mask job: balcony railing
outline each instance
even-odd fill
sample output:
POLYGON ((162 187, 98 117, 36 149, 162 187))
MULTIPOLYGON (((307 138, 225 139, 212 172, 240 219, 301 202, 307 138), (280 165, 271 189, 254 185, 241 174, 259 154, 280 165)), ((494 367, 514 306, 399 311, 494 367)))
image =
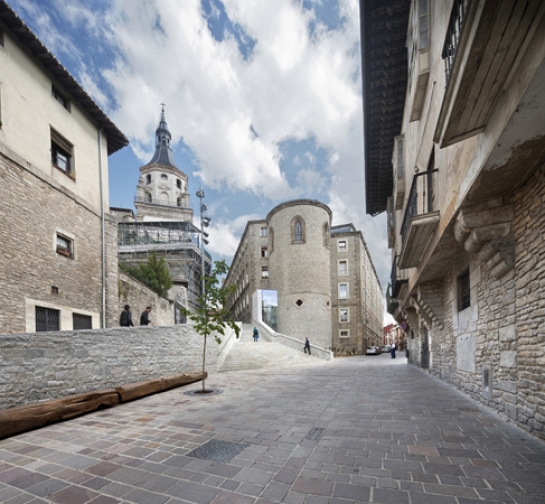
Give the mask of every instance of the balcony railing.
POLYGON ((397 265, 398 257, 399 256, 395 256, 392 266, 390 280, 391 289, 392 289, 391 293, 393 298, 397 298, 402 284, 407 282, 407 279, 403 279, 398 277, 397 265))
POLYGON ((135 196, 134 200, 136 204, 137 203, 143 203, 160 206, 163 206, 171 208, 176 208, 182 210, 192 209, 192 205, 190 204, 187 206, 182 206, 178 205, 176 200, 171 201, 171 200, 164 198, 154 198, 150 201, 148 197, 135 196))
POLYGON ((435 196, 434 192, 437 169, 421 172, 414 176, 402 226, 401 232, 403 243, 405 239, 411 220, 414 216, 429 213, 434 210, 434 204, 435 196))
POLYGON ((442 57, 445 64, 446 83, 448 84, 459 42, 462 28, 470 0, 455 0, 452 9, 448 27, 442 52, 442 57))

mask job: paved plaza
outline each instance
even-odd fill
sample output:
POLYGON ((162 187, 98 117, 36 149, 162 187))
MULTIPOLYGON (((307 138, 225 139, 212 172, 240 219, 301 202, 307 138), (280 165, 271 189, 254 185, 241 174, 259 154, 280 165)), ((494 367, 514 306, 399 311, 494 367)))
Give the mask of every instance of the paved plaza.
POLYGON ((390 504, 473 504, 478 502, 530 504, 545 504, 545 444, 499 419, 449 386, 407 364, 405 359, 381 355, 237 372, 212 374, 206 385, 223 390, 221 394, 202 396, 183 394, 200 386, 195 384, 127 403, 0 441, 0 502, 8 504, 38 503, 95 504, 137 503, 142 504, 233 504, 270 503, 313 504, 367 502, 390 504))

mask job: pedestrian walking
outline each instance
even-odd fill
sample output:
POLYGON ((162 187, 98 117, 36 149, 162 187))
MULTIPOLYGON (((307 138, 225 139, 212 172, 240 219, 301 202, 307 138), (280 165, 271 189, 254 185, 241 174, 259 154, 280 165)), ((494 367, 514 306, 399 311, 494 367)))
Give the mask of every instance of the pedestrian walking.
POLYGON ((146 326, 151 324, 151 319, 150 321, 149 315, 152 309, 149 305, 142 313, 140 319, 140 325, 142 326, 146 326))
POLYGON ((253 330, 253 336, 254 342, 258 342, 259 337, 259 333, 257 327, 254 327, 253 330))
POLYGON ((307 352, 310 356, 311 354, 311 350, 310 343, 308 337, 306 337, 305 340, 304 349, 304 353, 306 354, 307 352))
POLYGON ((130 306, 128 305, 124 305, 124 309, 121 314, 120 317, 120 326, 125 327, 130 327, 134 326, 132 319, 132 313, 130 310, 130 306))
POLYGON ((390 348, 391 358, 396 358, 396 347, 395 343, 392 343, 390 348))

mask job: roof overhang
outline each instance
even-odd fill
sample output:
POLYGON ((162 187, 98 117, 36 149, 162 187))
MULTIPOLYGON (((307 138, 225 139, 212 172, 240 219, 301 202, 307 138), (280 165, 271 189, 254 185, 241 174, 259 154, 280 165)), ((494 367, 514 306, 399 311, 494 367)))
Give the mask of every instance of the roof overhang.
POLYGON ((366 213, 372 215, 376 215, 386 210, 387 198, 393 194, 393 180, 392 157, 394 137, 400 134, 407 83, 407 55, 406 42, 410 5, 410 0, 360 0, 363 88, 366 197, 366 213))

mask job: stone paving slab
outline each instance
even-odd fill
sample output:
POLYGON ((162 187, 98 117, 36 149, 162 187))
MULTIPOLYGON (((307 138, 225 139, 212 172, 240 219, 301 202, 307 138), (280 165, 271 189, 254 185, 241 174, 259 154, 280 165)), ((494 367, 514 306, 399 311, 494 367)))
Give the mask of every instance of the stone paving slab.
POLYGON ((442 382, 407 364, 402 358, 393 360, 386 356, 344 358, 316 364, 214 374, 208 379, 207 386, 222 389, 225 393, 212 396, 184 395, 185 387, 158 394, 0 441, 0 502, 8 504, 130 504, 273 504, 341 504, 360 503, 399 504, 476 504, 480 502, 520 504, 545 504, 545 444, 507 423, 442 382), (227 457, 213 460, 211 446, 227 447, 227 457))

